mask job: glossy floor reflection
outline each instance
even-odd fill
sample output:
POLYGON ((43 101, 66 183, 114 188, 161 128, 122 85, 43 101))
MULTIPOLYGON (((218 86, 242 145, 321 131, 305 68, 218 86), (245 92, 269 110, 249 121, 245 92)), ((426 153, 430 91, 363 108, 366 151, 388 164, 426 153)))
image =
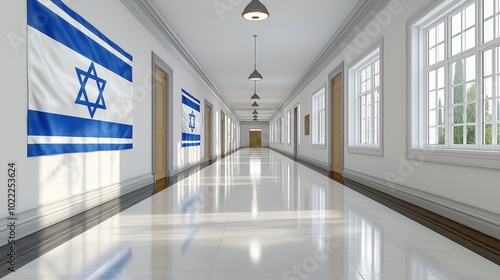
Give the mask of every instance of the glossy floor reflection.
POLYGON ((499 279, 500 267, 436 233, 310 169, 268 149, 244 149, 202 170, 74 238, 11 274, 4 279, 165 279, 216 280, 257 279, 261 280, 348 279, 352 280, 411 279, 427 280, 442 279, 499 279))

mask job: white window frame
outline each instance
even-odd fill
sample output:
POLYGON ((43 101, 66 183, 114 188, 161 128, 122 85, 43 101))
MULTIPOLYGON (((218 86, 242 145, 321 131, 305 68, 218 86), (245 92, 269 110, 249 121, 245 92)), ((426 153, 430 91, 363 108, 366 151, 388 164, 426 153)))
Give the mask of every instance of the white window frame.
POLYGON ((281 144, 285 144, 285 136, 286 138, 285 129, 286 125, 285 121, 285 117, 284 116, 280 118, 281 126, 281 137, 280 142, 281 144))
MULTIPOLYGON (((383 40, 381 40, 366 52, 359 60, 355 62, 349 67, 347 79, 348 89, 347 99, 348 103, 348 143, 347 152, 376 156, 383 156, 384 152, 383 148, 384 138, 383 128, 384 118, 383 110, 384 90, 384 77, 383 40), (371 134, 371 143, 364 143, 362 140, 362 115, 361 102, 360 98, 364 94, 360 94, 361 90, 360 71, 373 64, 377 59, 379 68, 378 77, 378 86, 374 87, 378 90, 378 102, 372 102, 376 99, 371 98, 371 104, 379 104, 371 106, 371 113, 370 119, 372 119, 371 125, 373 129, 369 130, 371 134), (377 105, 378 115, 374 111, 377 105), (372 140, 378 138, 377 144, 372 140)), ((375 76, 370 80, 375 81, 375 76)))
MULTIPOLYGON (((467 0, 457 1, 448 0, 433 2, 427 7, 413 20, 407 23, 408 33, 408 90, 409 94, 408 103, 408 128, 407 158, 416 160, 488 168, 500 169, 500 145, 483 145, 483 115, 484 111, 483 84, 483 66, 482 59, 485 52, 500 46, 500 39, 496 38, 483 45, 483 0, 467 0), (426 68, 428 64, 427 57, 427 35, 426 31, 444 20, 445 22, 453 15, 474 2, 476 3, 476 47, 451 57, 451 47, 445 48, 445 55, 444 62, 446 75, 445 96, 449 99, 451 95, 451 87, 451 64, 461 58, 465 58, 472 55, 476 55, 476 77, 475 81, 477 86, 475 144, 471 145, 459 145, 452 143, 453 134, 451 128, 453 120, 445 121, 447 141, 445 145, 428 145, 428 126, 427 85, 426 68)), ((451 27, 445 27, 445 40, 449 40, 451 27)), ((448 112, 450 112, 451 101, 447 100, 448 112)))
POLYGON ((292 129, 291 112, 291 108, 287 113, 287 144, 290 145, 291 145, 291 133, 292 129))
POLYGON ((312 139, 312 148, 326 149, 326 142, 327 130, 326 132, 327 123, 326 125, 327 120, 326 113, 327 103, 326 86, 323 86, 322 88, 316 91, 312 96, 312 103, 311 126, 310 124, 312 139), (319 108, 321 99, 323 99, 323 104, 322 108, 319 108))

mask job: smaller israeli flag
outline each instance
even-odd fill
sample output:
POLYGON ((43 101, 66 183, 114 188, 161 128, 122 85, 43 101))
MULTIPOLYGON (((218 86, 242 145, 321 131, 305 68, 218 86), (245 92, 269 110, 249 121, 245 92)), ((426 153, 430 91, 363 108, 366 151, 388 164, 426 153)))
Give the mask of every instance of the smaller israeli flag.
POLYGON ((182 89, 182 147, 201 146, 200 123, 200 108, 201 102, 196 98, 183 89, 182 89))

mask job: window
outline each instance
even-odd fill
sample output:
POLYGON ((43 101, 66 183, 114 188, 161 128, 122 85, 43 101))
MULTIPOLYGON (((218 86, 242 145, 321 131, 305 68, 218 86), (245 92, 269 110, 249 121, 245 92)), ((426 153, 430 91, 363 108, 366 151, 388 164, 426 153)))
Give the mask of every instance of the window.
POLYGON ((382 155, 381 123, 381 99, 382 95, 381 74, 381 43, 367 55, 354 65, 349 68, 349 90, 348 97, 349 113, 349 123, 352 124, 349 130, 349 151, 369 154, 374 155, 382 155))
POLYGON ((287 128, 288 128, 287 131, 287 144, 290 145, 291 145, 291 132, 292 128, 291 123, 291 110, 289 110, 287 114, 287 125, 288 123, 287 128))
POLYGON ((285 142, 285 128, 286 122, 285 124, 285 119, 284 117, 280 119, 281 125, 281 144, 284 144, 285 142))
POLYGON ((312 118, 311 122, 312 136, 312 144, 318 146, 325 147, 326 131, 326 100, 325 89, 324 87, 312 96, 312 118))
POLYGON ((495 167, 500 168, 500 162, 497 158, 500 147, 500 2, 496 0, 470 0, 468 1, 448 1, 434 9, 412 24, 410 32, 411 47, 411 84, 410 115, 411 121, 410 154, 423 150, 433 150, 425 159, 460 164, 495 167), (483 159, 495 157, 495 162, 483 159))

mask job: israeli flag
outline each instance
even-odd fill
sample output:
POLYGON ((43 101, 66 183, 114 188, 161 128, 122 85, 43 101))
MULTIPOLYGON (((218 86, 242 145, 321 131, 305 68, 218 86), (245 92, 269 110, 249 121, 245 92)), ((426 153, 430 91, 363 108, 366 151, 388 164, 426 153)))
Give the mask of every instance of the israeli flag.
POLYGON ((28 157, 56 154, 109 150, 117 150, 132 149, 133 115, 132 94, 133 90, 132 75, 132 56, 124 51, 83 18, 65 5, 61 0, 27 0, 28 20, 28 157))
POLYGON ((200 125, 201 127, 200 110, 200 101, 183 89, 182 89, 182 147, 200 146, 201 144, 200 125))

